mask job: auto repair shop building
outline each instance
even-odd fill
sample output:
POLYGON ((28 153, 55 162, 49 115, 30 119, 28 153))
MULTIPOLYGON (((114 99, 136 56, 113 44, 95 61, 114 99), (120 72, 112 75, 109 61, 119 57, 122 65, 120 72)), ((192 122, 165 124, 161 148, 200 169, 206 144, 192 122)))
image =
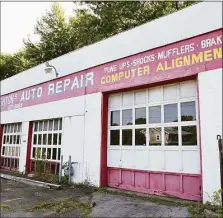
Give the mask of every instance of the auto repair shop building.
POLYGON ((71 179, 76 183, 87 181, 97 186, 107 186, 144 193, 174 196, 185 199, 207 201, 213 192, 220 189, 220 171, 217 135, 222 135, 222 2, 203 2, 119 34, 104 40, 49 61, 59 73, 57 78, 54 72, 45 74, 45 63, 1 81, 1 168, 11 170, 15 169, 21 172, 30 172, 35 171, 35 163, 37 152, 39 159, 43 159, 50 163, 50 171, 53 175, 58 173, 61 154, 66 162, 71 154, 75 173, 71 179))

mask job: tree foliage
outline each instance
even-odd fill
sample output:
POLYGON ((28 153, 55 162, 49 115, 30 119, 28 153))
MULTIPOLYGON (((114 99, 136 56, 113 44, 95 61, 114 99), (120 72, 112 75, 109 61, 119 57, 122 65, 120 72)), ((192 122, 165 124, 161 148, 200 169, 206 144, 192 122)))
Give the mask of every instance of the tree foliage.
POLYGON ((1 54, 0 59, 0 78, 1 80, 34 66, 67 53, 74 50, 107 38, 119 33, 125 31, 142 24, 182 9, 196 3, 194 2, 164 1, 110 1, 101 2, 97 1, 76 3, 77 6, 72 17, 66 19, 64 10, 59 3, 54 3, 49 11, 44 14, 36 23, 34 34, 38 35, 40 40, 36 43, 33 43, 29 38, 24 40, 24 50, 20 51, 15 54, 1 54))

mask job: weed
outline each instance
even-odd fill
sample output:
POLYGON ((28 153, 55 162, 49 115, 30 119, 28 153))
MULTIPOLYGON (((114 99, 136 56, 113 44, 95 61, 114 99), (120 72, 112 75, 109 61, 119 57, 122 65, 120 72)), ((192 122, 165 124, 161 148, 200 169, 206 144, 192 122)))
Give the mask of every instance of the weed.
POLYGON ((55 210, 57 214, 58 213, 61 213, 67 211, 65 210, 74 209, 80 209, 83 216, 89 216, 91 212, 91 207, 90 205, 79 201, 73 198, 62 199, 64 200, 54 201, 44 202, 40 204, 38 204, 36 205, 31 208, 26 209, 25 211, 34 212, 32 211, 39 210, 47 210, 45 209, 51 210, 55 210))
POLYGON ((8 206, 4 204, 0 203, 0 208, 3 209, 7 210, 9 212, 13 212, 13 210, 8 206))
POLYGON ((202 217, 200 218, 206 217, 205 214, 205 205, 203 204, 197 204, 199 205, 194 206, 196 205, 192 205, 188 206, 188 210, 190 213, 192 218, 202 217))
POLYGON ((223 190, 218 190, 213 193, 212 197, 210 197, 210 201, 209 201, 204 204, 199 204, 195 206, 189 206, 188 209, 192 216, 190 217, 209 217, 210 215, 206 213, 205 214, 205 210, 208 210, 214 212, 216 217, 221 218, 223 217, 222 214, 222 204, 220 195, 222 191, 223 190))
POLYGON ((86 180, 82 183, 77 183, 73 184, 73 187, 76 188, 83 190, 85 193, 92 193, 96 191, 98 191, 99 188, 94 185, 93 185, 86 180))

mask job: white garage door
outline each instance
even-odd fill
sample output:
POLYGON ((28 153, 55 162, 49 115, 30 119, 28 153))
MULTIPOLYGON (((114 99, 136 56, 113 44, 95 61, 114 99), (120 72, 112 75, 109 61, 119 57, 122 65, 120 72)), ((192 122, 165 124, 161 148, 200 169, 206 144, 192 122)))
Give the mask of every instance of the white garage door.
POLYGON ((134 91, 115 94, 109 97, 108 138, 108 177, 109 185, 117 187, 134 189, 136 185, 138 175, 140 182, 142 180, 140 172, 147 173, 145 184, 139 184, 139 187, 147 190, 157 190, 160 192, 172 192, 185 195, 185 190, 193 183, 196 187, 192 194, 200 196, 200 157, 199 146, 198 127, 196 81, 190 81, 170 85, 134 91), (160 178, 164 184, 159 183, 160 178), (186 174, 190 175, 188 178, 186 174))

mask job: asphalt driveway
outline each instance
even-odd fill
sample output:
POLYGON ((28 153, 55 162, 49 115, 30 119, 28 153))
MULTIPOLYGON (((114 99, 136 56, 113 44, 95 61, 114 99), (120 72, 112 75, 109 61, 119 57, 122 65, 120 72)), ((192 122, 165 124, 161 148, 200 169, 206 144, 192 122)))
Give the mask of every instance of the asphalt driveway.
POLYGON ((59 190, 55 190, 33 186, 5 179, 1 179, 1 217, 84 217, 88 216, 95 217, 191 217, 186 207, 168 204, 156 203, 136 197, 127 196, 124 194, 116 194, 104 192, 103 190, 99 191, 95 191, 90 188, 78 188, 76 187, 59 190))

